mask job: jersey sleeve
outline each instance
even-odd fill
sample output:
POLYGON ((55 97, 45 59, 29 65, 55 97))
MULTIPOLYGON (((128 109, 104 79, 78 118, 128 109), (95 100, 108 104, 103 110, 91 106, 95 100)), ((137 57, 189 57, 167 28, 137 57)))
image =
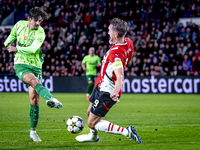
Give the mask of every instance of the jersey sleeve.
POLYGON ((109 57, 109 61, 113 64, 113 68, 115 69, 119 68, 123 68, 123 59, 124 59, 122 55, 123 54, 118 53, 120 52, 114 51, 110 53, 109 57))
POLYGON ((86 56, 85 56, 82 61, 83 64, 87 63, 86 62, 86 58, 87 60, 86 56))
POLYGON ((36 34, 36 38, 35 39, 31 45, 32 46, 24 47, 17 46, 18 52, 22 54, 31 54, 36 52, 41 46, 45 38, 45 36, 44 32, 40 32, 36 34))
POLYGON ((16 28, 17 24, 15 24, 12 29, 10 35, 9 35, 4 43, 4 44, 6 47, 10 45, 17 37, 17 33, 16 28))

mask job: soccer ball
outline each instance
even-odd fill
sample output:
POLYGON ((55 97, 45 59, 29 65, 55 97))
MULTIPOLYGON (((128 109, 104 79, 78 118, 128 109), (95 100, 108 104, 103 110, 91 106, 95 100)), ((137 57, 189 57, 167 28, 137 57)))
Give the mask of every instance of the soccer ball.
POLYGON ((67 121, 66 124, 67 129, 69 132, 74 134, 79 133, 83 130, 84 126, 84 122, 82 118, 78 116, 74 116, 70 117, 67 121))

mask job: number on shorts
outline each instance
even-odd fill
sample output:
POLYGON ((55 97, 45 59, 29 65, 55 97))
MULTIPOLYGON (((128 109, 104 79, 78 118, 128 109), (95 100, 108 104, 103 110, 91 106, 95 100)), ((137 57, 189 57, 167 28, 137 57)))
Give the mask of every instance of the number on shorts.
POLYGON ((97 107, 99 103, 99 100, 97 98, 94 102, 94 107, 97 107))

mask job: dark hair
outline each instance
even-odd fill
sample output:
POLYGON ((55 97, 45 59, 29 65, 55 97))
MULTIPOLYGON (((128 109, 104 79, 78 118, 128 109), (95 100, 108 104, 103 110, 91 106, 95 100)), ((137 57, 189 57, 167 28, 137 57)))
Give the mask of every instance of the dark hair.
POLYGON ((41 16, 43 20, 48 20, 48 18, 49 18, 47 13, 42 9, 41 8, 36 6, 37 7, 33 7, 29 12, 29 17, 33 19, 38 20, 39 16, 41 16))
POLYGON ((117 32, 118 32, 119 36, 120 37, 121 37, 125 36, 128 30, 128 25, 126 21, 122 20, 119 18, 114 18, 110 21, 110 25, 112 25, 113 30, 117 32))

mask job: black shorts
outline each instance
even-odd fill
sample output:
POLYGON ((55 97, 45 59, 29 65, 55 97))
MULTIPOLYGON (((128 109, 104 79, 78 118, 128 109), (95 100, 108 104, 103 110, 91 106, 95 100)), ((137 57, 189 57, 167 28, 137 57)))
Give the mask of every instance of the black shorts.
POLYGON ((90 102, 94 104, 92 105, 91 109, 91 112, 95 115, 102 117, 103 117, 107 114, 110 109, 116 102, 111 99, 110 97, 110 93, 101 91, 98 90, 98 85, 97 85, 94 90, 91 97, 90 98, 90 102))

